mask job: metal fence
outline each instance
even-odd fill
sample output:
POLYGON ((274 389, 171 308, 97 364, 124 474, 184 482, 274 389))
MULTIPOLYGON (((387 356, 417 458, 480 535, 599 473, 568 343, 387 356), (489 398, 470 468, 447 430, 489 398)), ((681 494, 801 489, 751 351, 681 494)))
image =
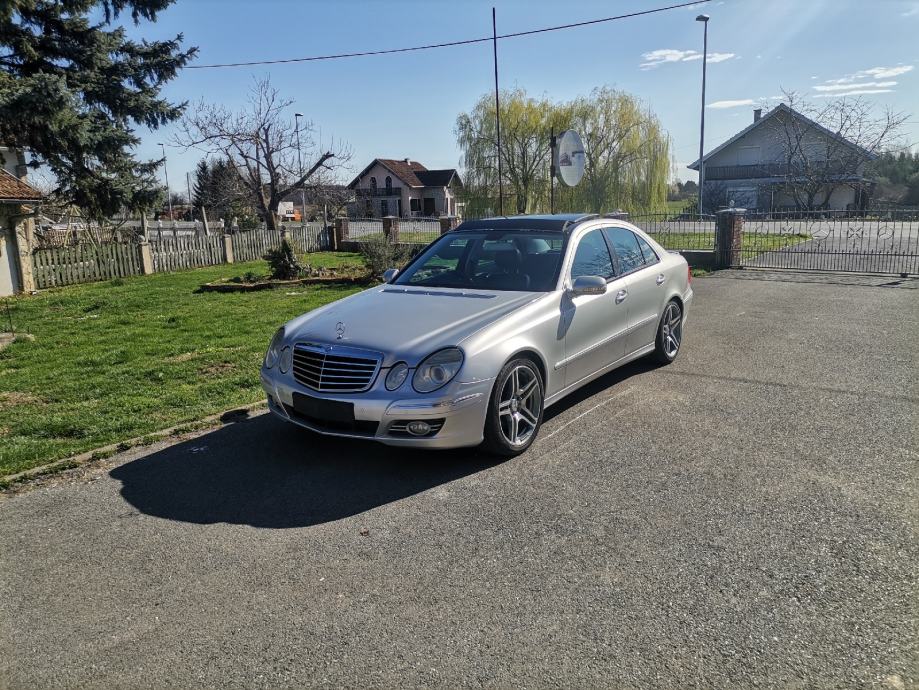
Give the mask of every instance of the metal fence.
POLYGON ((822 211, 803 213, 799 211, 785 212, 754 212, 745 214, 740 265, 761 268, 892 274, 919 274, 919 215, 914 209, 880 212, 822 211))
POLYGON ((715 216, 684 213, 679 214, 665 213, 656 214, 641 214, 628 217, 628 220, 650 235, 664 248, 674 250, 715 250, 715 216))

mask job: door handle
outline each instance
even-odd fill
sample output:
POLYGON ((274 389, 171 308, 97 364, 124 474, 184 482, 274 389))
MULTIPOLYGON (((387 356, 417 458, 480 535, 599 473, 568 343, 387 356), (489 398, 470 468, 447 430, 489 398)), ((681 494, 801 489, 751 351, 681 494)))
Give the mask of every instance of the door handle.
POLYGON ((660 274, 656 279, 656 281, 657 285, 661 285, 665 282, 666 278, 665 274, 660 274))
POLYGON ((620 304, 627 298, 628 294, 627 290, 623 289, 618 291, 615 298, 615 303, 620 304))

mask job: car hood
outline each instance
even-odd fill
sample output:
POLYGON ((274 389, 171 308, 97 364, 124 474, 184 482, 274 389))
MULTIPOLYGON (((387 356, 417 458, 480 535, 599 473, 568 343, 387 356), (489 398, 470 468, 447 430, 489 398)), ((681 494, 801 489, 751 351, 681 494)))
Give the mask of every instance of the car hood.
POLYGON ((499 291, 466 290, 443 288, 420 288, 383 284, 303 315, 287 324, 287 341, 328 343, 371 349, 384 353, 384 367, 401 359, 413 366, 430 353, 440 348, 459 345, 462 340, 520 307, 538 298, 542 293, 499 291))

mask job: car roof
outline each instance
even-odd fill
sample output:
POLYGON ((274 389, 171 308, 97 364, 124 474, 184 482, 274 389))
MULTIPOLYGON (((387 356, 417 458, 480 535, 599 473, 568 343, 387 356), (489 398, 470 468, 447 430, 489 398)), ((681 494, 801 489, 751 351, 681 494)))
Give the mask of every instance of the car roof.
POLYGON ((507 216, 470 220, 466 220, 452 232, 459 232, 477 230, 515 230, 567 232, 571 230, 580 222, 600 217, 599 214, 572 213, 568 214, 507 216))

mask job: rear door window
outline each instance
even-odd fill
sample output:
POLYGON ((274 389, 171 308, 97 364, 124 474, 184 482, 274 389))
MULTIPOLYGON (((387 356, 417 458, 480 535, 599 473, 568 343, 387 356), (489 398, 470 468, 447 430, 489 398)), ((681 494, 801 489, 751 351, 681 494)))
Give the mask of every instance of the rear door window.
POLYGON ((613 227, 604 230, 609 241, 617 257, 620 274, 630 273, 641 268, 645 265, 645 259, 635 234, 625 228, 613 227))

